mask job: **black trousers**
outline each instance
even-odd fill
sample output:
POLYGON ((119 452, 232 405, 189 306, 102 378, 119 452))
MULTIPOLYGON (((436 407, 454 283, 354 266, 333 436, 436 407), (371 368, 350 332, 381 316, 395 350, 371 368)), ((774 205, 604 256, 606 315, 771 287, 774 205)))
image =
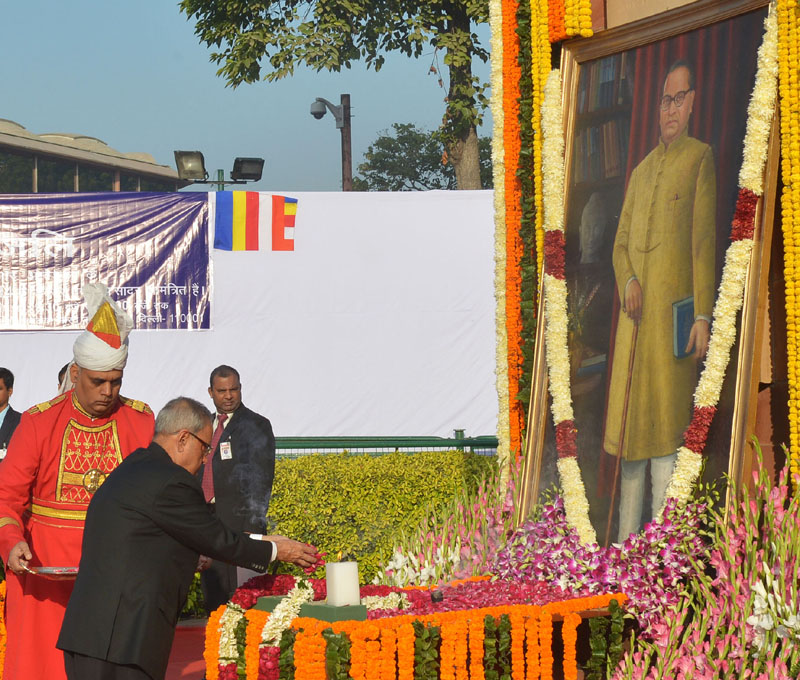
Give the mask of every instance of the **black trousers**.
POLYGON ((227 603, 237 588, 237 570, 235 566, 220 561, 214 560, 209 568, 201 572, 201 587, 204 599, 204 608, 209 615, 222 605, 227 603))
POLYGON ((72 652, 64 651, 66 673, 68 680, 156 680, 139 667, 134 665, 122 665, 72 652))

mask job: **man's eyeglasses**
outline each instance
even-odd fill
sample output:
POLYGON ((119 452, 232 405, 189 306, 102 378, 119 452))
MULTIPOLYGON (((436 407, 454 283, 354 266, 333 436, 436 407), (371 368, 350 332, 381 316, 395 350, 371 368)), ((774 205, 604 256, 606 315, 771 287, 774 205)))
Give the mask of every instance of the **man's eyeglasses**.
POLYGON ((676 108, 680 108, 683 104, 688 93, 694 90, 690 88, 686 90, 680 91, 673 96, 667 95, 663 96, 660 102, 660 107, 662 111, 667 111, 674 102, 676 108))
POLYGON ((202 439, 195 434, 188 430, 187 429, 187 433, 189 434, 202 444, 204 451, 203 455, 206 456, 211 452, 211 445, 207 443, 202 439))

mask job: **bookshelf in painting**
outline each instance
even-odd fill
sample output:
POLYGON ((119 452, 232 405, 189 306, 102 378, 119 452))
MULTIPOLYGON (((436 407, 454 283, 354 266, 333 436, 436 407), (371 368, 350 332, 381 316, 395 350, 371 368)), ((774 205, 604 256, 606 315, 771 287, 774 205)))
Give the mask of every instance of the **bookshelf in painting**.
POLYGON ((571 352, 574 390, 578 393, 584 390, 599 399, 605 384, 614 282, 611 253, 623 199, 629 143, 633 88, 633 55, 623 52, 582 63, 579 70, 576 96, 573 106, 574 125, 569 154, 568 190, 566 220, 567 250, 567 275, 570 294, 571 352))

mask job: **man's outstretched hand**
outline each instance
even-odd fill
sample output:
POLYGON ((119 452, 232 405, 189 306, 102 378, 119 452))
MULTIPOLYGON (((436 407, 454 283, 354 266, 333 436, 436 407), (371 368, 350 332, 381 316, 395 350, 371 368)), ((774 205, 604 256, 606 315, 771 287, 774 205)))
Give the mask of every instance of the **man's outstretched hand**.
POLYGON ((273 541, 277 547, 277 559, 284 562, 288 562, 296 565, 304 569, 316 564, 318 559, 318 551, 314 546, 287 538, 282 536, 265 536, 264 539, 273 541))

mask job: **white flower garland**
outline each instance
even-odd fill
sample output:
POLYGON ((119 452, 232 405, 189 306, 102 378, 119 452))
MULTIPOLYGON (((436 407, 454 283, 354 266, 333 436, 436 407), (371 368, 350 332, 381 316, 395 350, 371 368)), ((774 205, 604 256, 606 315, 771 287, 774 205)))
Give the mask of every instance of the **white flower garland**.
POLYGON ((292 590, 275 608, 267 620, 262 630, 261 637, 261 645, 277 645, 280 641, 282 634, 291 624, 294 619, 299 615, 300 609, 303 604, 312 600, 314 593, 310 585, 304 580, 298 580, 292 590))
POLYGON ((561 70, 555 69, 549 74, 544 87, 544 97, 542 107, 542 161, 549 169, 548 173, 543 173, 544 226, 545 231, 564 231, 563 199, 564 195, 564 155, 563 112, 561 104, 561 70))
MULTIPOLYGON (((736 316, 743 303, 745 283, 753 246, 753 238, 733 242, 728 248, 718 297, 713 310, 713 332, 709 342, 707 359, 695 392, 694 404, 698 407, 712 407, 717 405, 732 346, 736 337, 736 316)), ((778 36, 777 15, 773 1, 765 21, 765 32, 757 57, 757 71, 754 87, 748 107, 748 115, 739 185, 759 196, 763 193, 763 178, 768 148, 768 139, 773 117, 778 83, 778 36)), ((672 478, 666 490, 665 498, 675 497, 679 502, 686 502, 702 468, 702 457, 685 447, 680 447, 672 478)), ((662 515, 663 505, 658 516, 662 515)))
MULTIPOLYGON (((545 273, 543 279, 545 299, 545 330, 546 356, 549 373, 549 383, 552 400, 552 410, 555 423, 573 419, 570 383, 570 366, 567 339, 568 320, 567 311, 567 292, 566 281, 545 273)), ((543 174, 544 230, 564 232, 563 211, 564 181, 564 154, 563 117, 561 102, 561 72, 557 69, 552 71, 545 84, 542 108, 542 122, 543 142, 542 147, 543 167, 548 169, 543 174)))
MULTIPOLYGON (((571 396, 569 352, 567 342, 568 333, 567 290, 566 281, 545 272, 543 276, 545 303, 545 344, 553 418, 556 425, 574 419, 571 396)), ((556 69, 551 72, 545 84, 542 108, 544 228, 546 232, 563 232, 564 158, 563 113, 561 102, 561 72, 556 69)), ((583 543, 596 543, 596 535, 589 518, 589 506, 578 462, 574 456, 558 458, 557 463, 568 523, 576 529, 583 543)))
POLYGON ((236 661, 238 657, 238 652, 235 631, 240 622, 245 615, 245 611, 239 606, 235 604, 229 603, 219 620, 219 630, 220 634, 219 641, 218 657, 221 663, 228 663, 236 661))
MULTIPOLYGON (((736 240, 728 247, 718 297, 714 307, 712 332, 706 363, 695 391, 694 402, 696 407, 713 407, 717 405, 732 346, 736 338, 736 317, 743 304, 744 289, 753 246, 753 238, 736 240)), ((763 177, 777 88, 778 63, 777 46, 777 18, 773 6, 765 20, 765 34, 758 52, 756 80, 749 105, 742 166, 738 185, 760 196, 763 192, 763 177)), ((556 424, 572 419, 569 355, 567 345, 567 303, 565 282, 546 274, 544 278, 547 358, 553 417, 556 424)), ((560 73, 555 69, 546 83, 542 114, 544 138, 543 155, 545 214, 545 230, 563 230, 563 213, 564 149, 560 102, 560 73)), ((558 459, 558 469, 564 496, 568 523, 577 530, 584 543, 597 540, 588 517, 588 502, 577 461, 574 457, 558 459)), ((665 496, 686 503, 702 468, 703 457, 682 445, 665 496)))
POLYGON ((502 36, 502 12, 500 0, 489 0, 489 21, 491 33, 491 54, 498 56, 491 60, 490 78, 492 94, 490 103, 493 119, 492 147, 495 225, 495 247, 496 351, 496 387, 498 394, 498 461, 501 467, 510 455, 510 437, 507 330, 506 317, 506 236, 505 211, 505 158, 503 140, 504 120, 502 66, 503 43, 502 36))
POLYGON ((683 502, 691 496, 692 490, 702 468, 703 458, 684 446, 678 448, 676 463, 665 493, 665 501, 658 513, 658 517, 661 518, 666 503, 666 499, 675 498, 683 502))
POLYGON ((739 178, 739 185, 749 189, 760 196, 763 192, 763 182, 769 135, 771 129, 778 86, 778 24, 775 3, 771 2, 767 18, 765 20, 765 34, 757 55, 757 71, 755 83, 748 109, 748 117, 744 145, 743 160, 739 178))
POLYGON ((722 384, 729 360, 731 349, 736 338, 736 316, 743 303, 743 294, 753 243, 753 239, 744 239, 730 244, 726 252, 723 274, 713 314, 713 334, 710 339, 706 362, 695 392, 694 402, 697 407, 714 406, 718 403, 722 384))
MULTIPOLYGON (((511 424, 509 418, 508 377, 508 329, 506 325, 506 209, 505 183, 506 169, 503 141, 503 123, 505 116, 503 109, 503 59, 499 56, 491 61, 491 75, 492 96, 489 107, 492 112, 493 123, 492 140, 492 176, 494 183, 494 271, 495 323, 497 342, 496 350, 498 411, 497 430, 497 463, 503 468, 511 452, 511 424)), ((503 55, 503 14, 500 0, 489 0, 489 27, 491 31, 491 53, 498 55, 503 55)))
POLYGON ((596 534, 589 518, 589 505, 577 458, 573 456, 558 459, 557 464, 559 475, 564 493, 564 502, 566 518, 569 525, 576 529, 582 544, 596 543, 596 534))
POLYGON ((570 387, 570 366, 567 342, 568 319, 567 310, 567 290, 566 281, 544 273, 545 312, 545 346, 549 377, 549 388, 552 399, 551 409, 555 424, 574 418, 570 387))

